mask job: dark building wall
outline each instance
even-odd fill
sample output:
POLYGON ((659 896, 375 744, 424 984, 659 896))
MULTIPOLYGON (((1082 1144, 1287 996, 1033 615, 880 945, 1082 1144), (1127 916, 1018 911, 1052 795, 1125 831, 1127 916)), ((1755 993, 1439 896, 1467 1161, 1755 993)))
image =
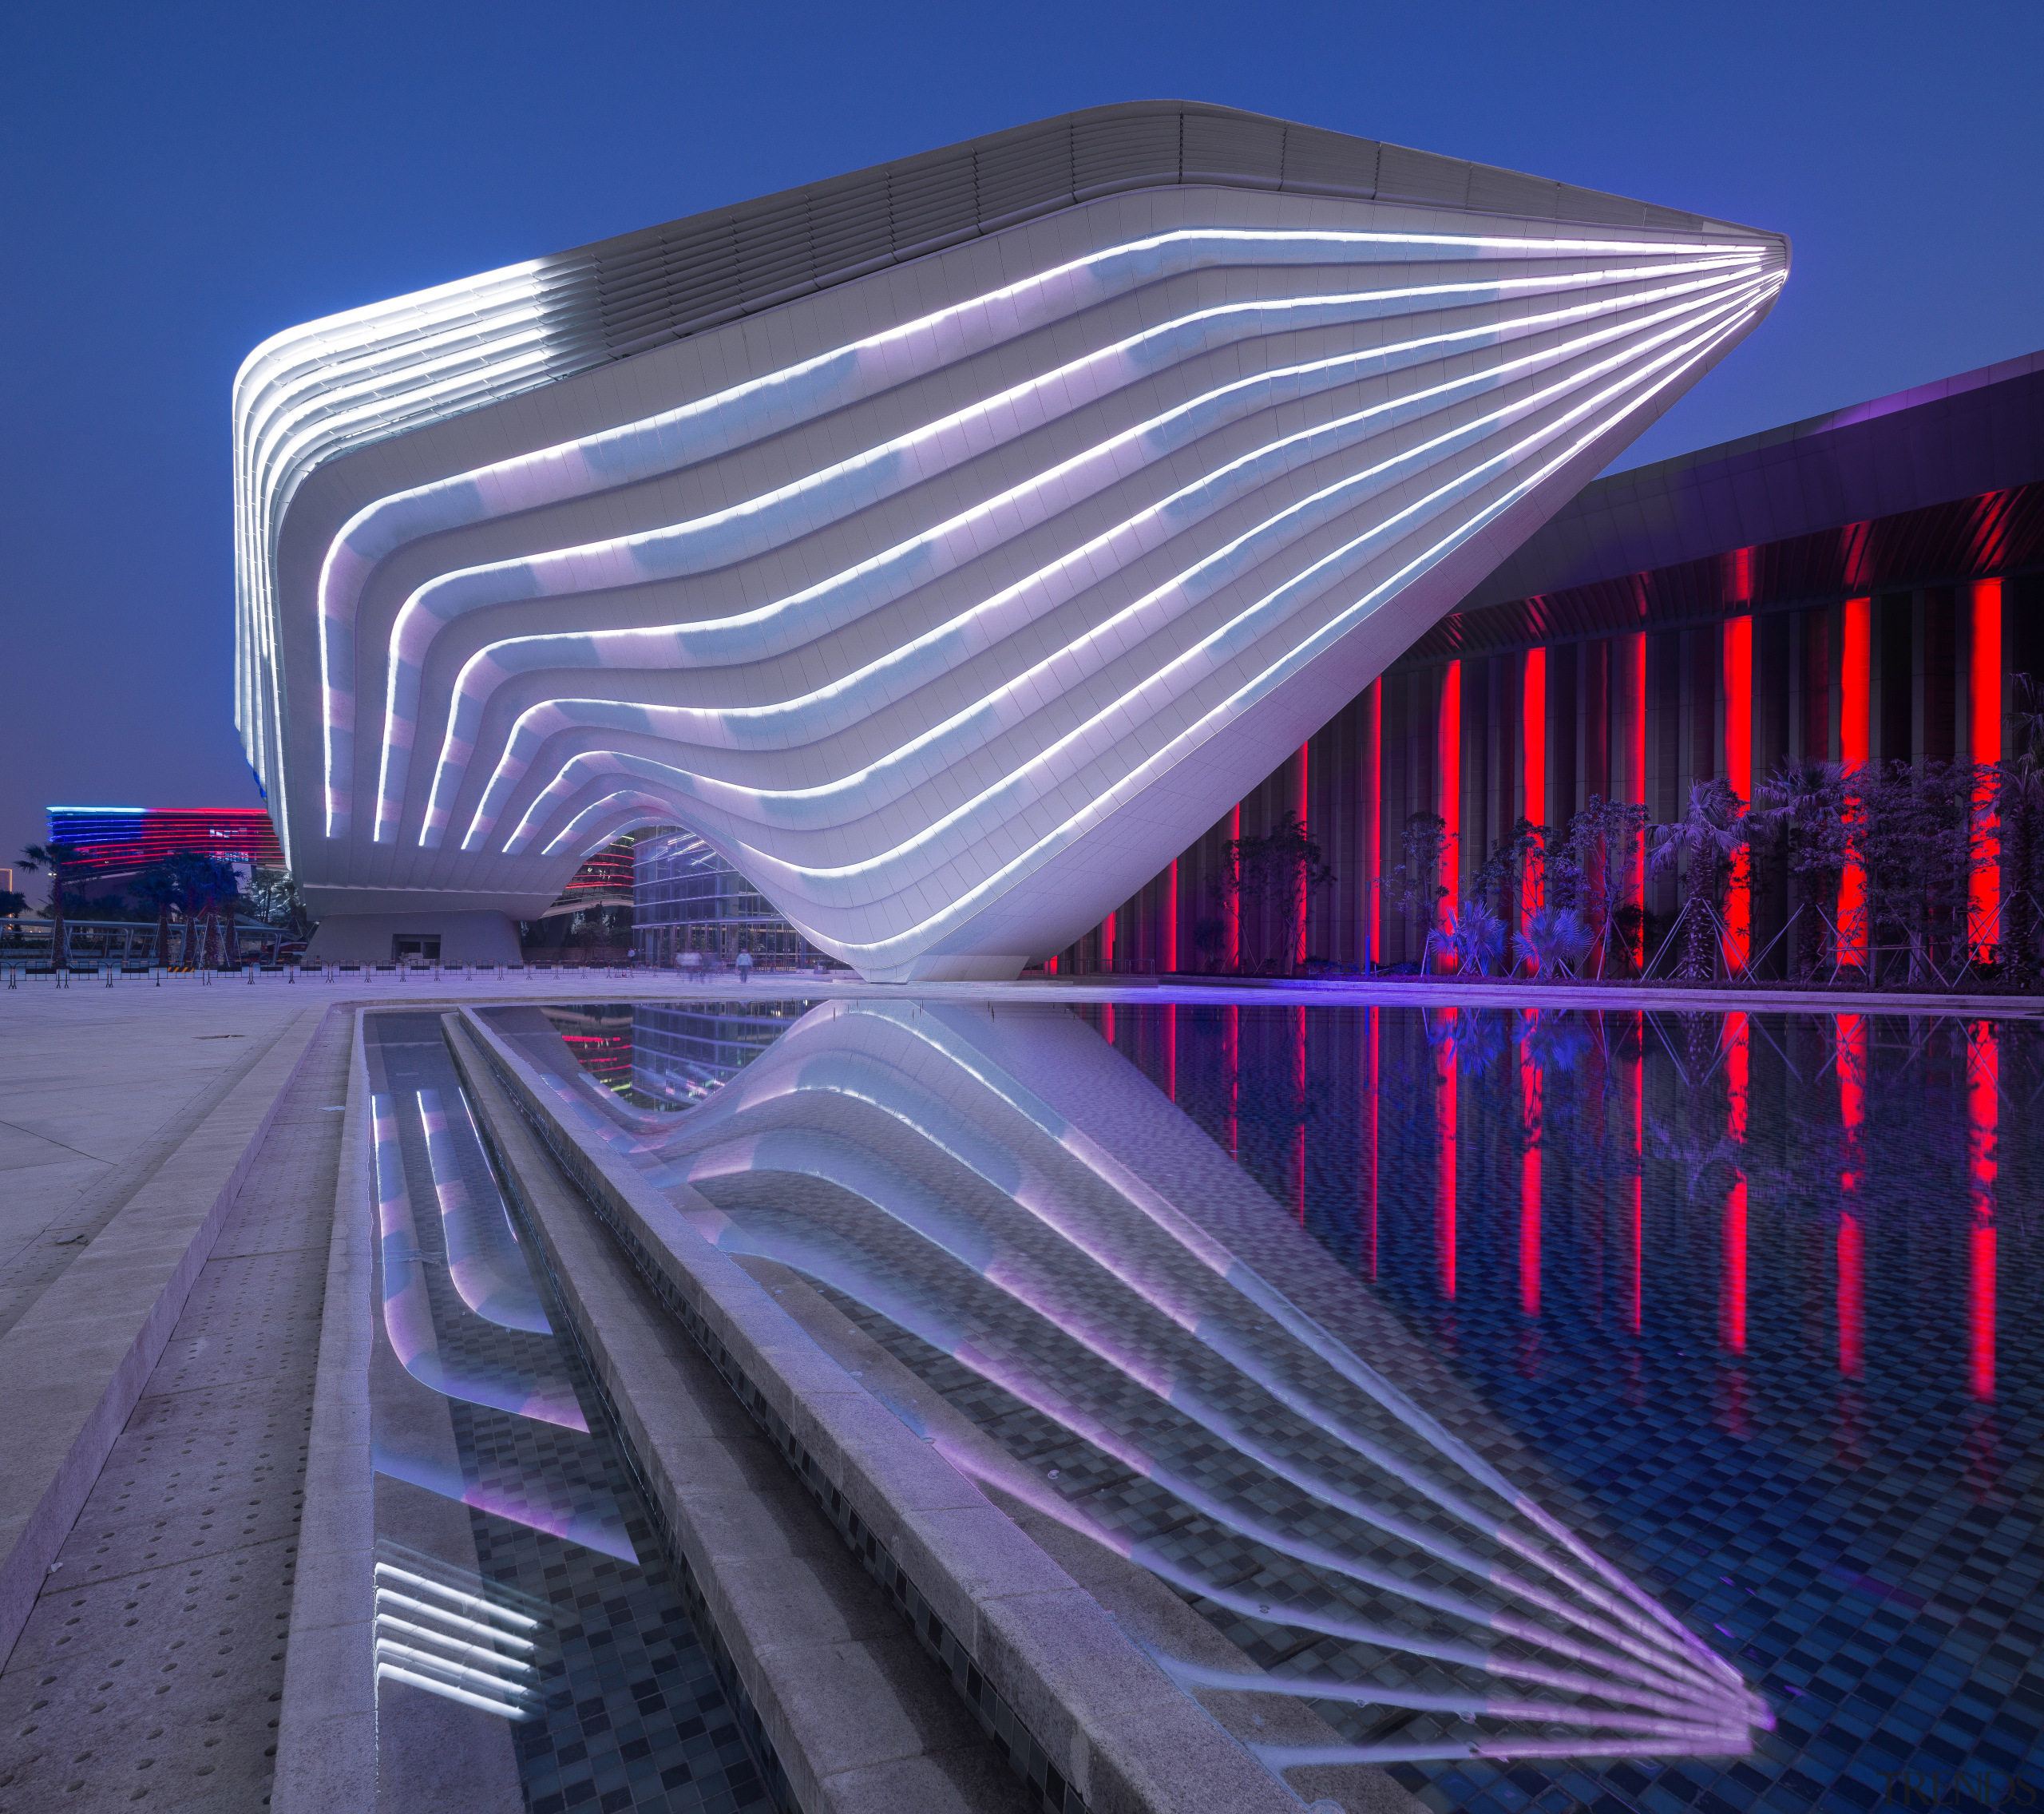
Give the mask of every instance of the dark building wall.
MULTIPOLYGON (((1261 835, 1298 809, 1337 879, 1312 901, 1301 955, 1348 966, 1416 959, 1422 937, 1379 885, 1400 864, 1401 832, 1412 814, 1437 811, 1460 826, 1455 869, 1464 880, 1522 817, 1557 828, 1595 796, 1643 801, 1657 823, 1680 817, 1694 782, 1733 773, 1726 728, 1733 688, 1743 693, 1749 743, 1748 786, 1792 758, 1922 762, 1971 759, 1974 718, 1984 707, 2006 726, 2014 675, 2044 671, 2044 560, 2034 547, 2026 570, 1938 574, 1932 583, 1783 600, 1757 585, 1703 620, 1658 628, 1651 618, 1672 582, 1663 572, 1634 577, 1646 628, 1400 663, 1349 705, 1113 918, 1057 957, 1060 972, 1234 969, 1285 957, 1297 933, 1250 910, 1238 928, 1218 889, 1230 837, 1261 835), (1989 622, 1998 626, 2002 659, 1987 694, 1976 697, 1973 642, 1989 622), (1749 636, 1749 675, 1727 658, 1735 624, 1749 636), (1538 798, 1527 796, 1529 736, 1540 754, 1538 798), (1527 683, 1530 661, 1544 659, 1544 697, 1527 683), (1452 799, 1443 791, 1452 758, 1460 776, 1452 799), (1443 707, 1460 690, 1460 719, 1443 707)), ((1750 874, 1751 951, 1757 957, 1799 905, 1792 877, 1762 859, 1750 874)), ((1649 877, 1644 905, 1664 921, 1677 905, 1671 878, 1649 877)))

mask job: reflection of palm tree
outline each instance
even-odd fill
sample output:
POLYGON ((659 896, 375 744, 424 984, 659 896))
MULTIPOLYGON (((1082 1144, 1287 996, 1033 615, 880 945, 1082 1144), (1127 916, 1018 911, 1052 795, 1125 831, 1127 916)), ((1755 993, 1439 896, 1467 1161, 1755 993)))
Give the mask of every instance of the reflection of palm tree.
POLYGON ((1650 1113, 1647 1120, 1647 1149, 1650 1157, 1679 1167, 1685 1177, 1685 1199, 1691 1202, 1713 1201, 1723 1194, 1724 1186, 1705 1190, 1705 1182, 1713 1167, 1721 1164, 1736 1174, 1743 1170, 1744 1143, 1725 1133, 1697 1133, 1686 1129, 1678 1131, 1669 1120, 1650 1113))
POLYGON ((1507 1040, 1507 1023, 1514 1018, 1509 1011, 1461 1010, 1442 1015, 1426 1024, 1428 1045, 1437 1048, 1444 1044, 1450 1047, 1459 1069, 1473 1080, 1481 1081, 1501 1054, 1507 1040))

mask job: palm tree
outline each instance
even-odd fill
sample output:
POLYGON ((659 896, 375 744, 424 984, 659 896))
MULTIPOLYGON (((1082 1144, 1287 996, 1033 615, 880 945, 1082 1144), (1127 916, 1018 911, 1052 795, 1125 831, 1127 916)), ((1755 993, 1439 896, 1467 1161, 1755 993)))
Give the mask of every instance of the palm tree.
POLYGON ((155 962, 167 967, 169 960, 169 927, 172 909, 184 904, 184 889, 179 876, 168 863, 159 863, 142 872, 129 886, 129 893, 158 909, 158 928, 155 962))
MULTIPOLYGON (((1849 800, 1845 772, 1840 764, 1818 760, 1784 763, 1757 787, 1749 820, 1768 834, 1786 841, 1790 869, 1801 881, 1810 904, 1834 905, 1849 854, 1849 800)), ((1815 916, 1806 919, 1799 936, 1798 980, 1809 980, 1821 957, 1822 933, 1815 916)))
POLYGON ((1446 944, 1455 956, 1458 973, 1482 976, 1487 974, 1489 965, 1503 954, 1507 942, 1507 929, 1503 921, 1493 913, 1481 898, 1473 895, 1464 898, 1456 909, 1446 935, 1446 944))
POLYGON ((1688 921, 1681 976, 1689 980, 1709 980, 1714 973, 1713 937, 1719 885, 1729 859, 1745 844, 1745 805, 1723 778, 1714 778, 1693 784, 1688 810, 1681 821, 1653 826, 1654 871, 1682 871, 1687 875, 1688 899, 1683 911, 1688 921))
POLYGON ((1530 915, 1525 932, 1516 936, 1515 942, 1519 958, 1533 966, 1535 980, 1552 980, 1557 976, 1571 975, 1596 942, 1578 911, 1547 905, 1530 915))
POLYGON ((74 846, 53 842, 46 846, 32 845, 23 847, 18 865, 29 873, 46 869, 50 877, 50 897, 47 912, 52 924, 52 967, 68 962, 63 889, 65 869, 77 861, 80 854, 74 846))

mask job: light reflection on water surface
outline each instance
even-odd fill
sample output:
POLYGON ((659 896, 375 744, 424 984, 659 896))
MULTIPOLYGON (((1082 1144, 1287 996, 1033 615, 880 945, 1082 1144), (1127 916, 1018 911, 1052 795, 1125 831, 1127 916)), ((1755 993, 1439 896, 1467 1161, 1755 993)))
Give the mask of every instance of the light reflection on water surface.
MULTIPOLYGON (((1414 1755, 1400 1777, 1448 1804, 1509 1808, 1618 1792, 1638 1806, 1684 1805, 1706 1790, 1731 1806, 1880 1796, 1895 1772, 2019 1769, 2038 1749, 2036 1595, 2038 1028, 2026 1022, 1745 1014, 1666 1016, 1106 1004, 998 1010, 1003 1074, 1040 1062, 1090 1083, 1063 1099, 1082 1138, 1195 1186, 1191 1139, 1253 1184, 1264 1256, 1355 1347, 1384 1344, 1386 1372, 1686 1622, 1762 1690, 1778 1717, 1750 1759, 1594 1760, 1502 1767, 1424 1757, 1445 1717, 1322 1705, 1344 1736, 1414 1755), (1286 1229, 1332 1265, 1318 1274, 1283 1246, 1286 1229)), ((836 1218, 841 1261, 873 1257, 876 1222, 846 1219, 832 1194, 861 1186, 766 1147, 716 1158, 719 1095, 761 1059, 806 1004, 575 1010, 601 1026, 609 1071, 639 1105, 688 1099, 709 1107, 632 1121, 646 1156, 755 1229, 836 1218)), ((913 1368, 1037 1471, 1066 1432, 937 1332, 877 1310, 875 1282, 850 1274, 845 1300, 913 1368)), ((1137 1491, 1111 1447, 1147 1414, 1126 1408, 1123 1421, 1060 1469, 1061 1491, 1104 1479, 1119 1531, 1179 1572, 1273 1559, 1218 1499, 1172 1548, 1144 1534, 1186 1509, 1182 1482, 1137 1491)), ((1357 1647, 1242 1618, 1209 1594, 1194 1601, 1264 1665, 1322 1679, 1357 1647)), ((772 1132, 875 1149, 829 1084, 781 1093, 772 1132)), ((1056 1357, 1097 1410, 1124 1389, 1095 1345, 1056 1357)), ((969 1011, 929 1008, 963 1032, 969 1011)))

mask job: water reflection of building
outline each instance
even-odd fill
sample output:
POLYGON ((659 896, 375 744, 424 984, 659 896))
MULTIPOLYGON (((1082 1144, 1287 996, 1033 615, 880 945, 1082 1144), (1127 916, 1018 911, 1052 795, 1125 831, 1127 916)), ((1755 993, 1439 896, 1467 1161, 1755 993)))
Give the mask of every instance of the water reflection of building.
MULTIPOLYGON (((809 1011, 762 1052, 763 1022, 700 1109, 675 1118, 635 1116, 570 1076, 525 1038, 548 1087, 608 1111, 604 1142, 664 1193, 687 1222, 787 1301, 806 1282, 905 1369, 866 1384, 1012 1517, 1036 1521, 1168 1583, 1236 1646, 1233 1668, 1165 1659, 1187 1689, 1281 1693, 1309 1703, 1329 1727, 1318 1743, 1258 1744, 1274 1767, 1483 1753, 1512 1758, 1745 1753, 1761 1710, 1734 1670, 1543 1507, 1551 1499, 1539 1462, 1323 1246, 1115 1048, 1062 1011, 847 1002, 809 1011), (904 1410, 901 1382, 923 1388, 904 1410)), ((717 1061, 731 1032, 712 1013, 675 1017, 699 1060, 717 1061)), ((667 1038, 647 1015, 634 1036, 667 1038)))
POLYGON ((769 1048, 807 1009, 802 1002, 763 1000, 754 1004, 709 1003, 700 1008, 648 1004, 553 1005, 499 1011, 495 1023, 507 1038, 539 1040, 537 1051, 546 1052, 555 1033, 574 1056, 580 1076, 636 1107, 665 1111, 691 1107, 706 1100, 769 1048))
POLYGON ((642 960, 664 966, 688 951, 699 953, 715 964, 727 964, 745 950, 758 961, 789 964, 825 961, 822 955, 733 867, 700 838, 685 830, 640 833, 633 853, 633 934, 635 950, 642 960))

